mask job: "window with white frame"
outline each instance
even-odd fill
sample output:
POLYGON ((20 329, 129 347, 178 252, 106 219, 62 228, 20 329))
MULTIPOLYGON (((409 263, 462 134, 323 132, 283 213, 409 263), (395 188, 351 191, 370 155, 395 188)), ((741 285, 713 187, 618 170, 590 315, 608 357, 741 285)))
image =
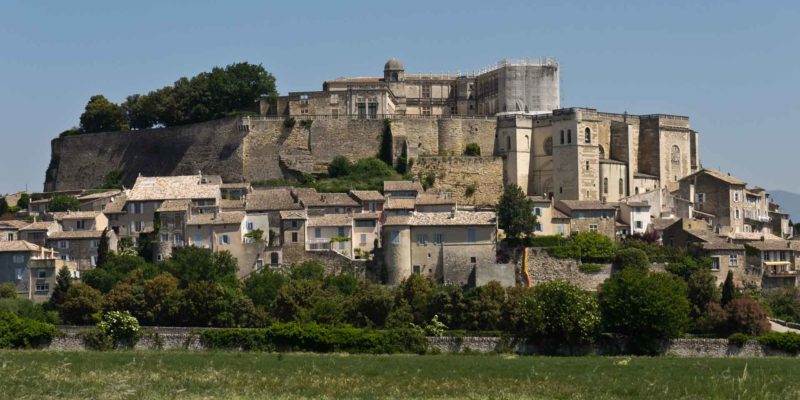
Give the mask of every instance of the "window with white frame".
POLYGON ((35 287, 35 291, 38 292, 49 292, 49 283, 47 282, 38 282, 37 280, 35 287))
POLYGON ((740 209, 736 208, 734 211, 734 218, 737 220, 741 219, 740 218, 740 209))
POLYGON ((167 233, 162 233, 161 236, 161 242, 164 243, 169 242, 169 234, 167 233))
POLYGON ((59 240, 57 243, 57 247, 60 249, 65 249, 69 248, 69 242, 65 240, 59 240))
POLYGON ((23 255, 19 254, 13 256, 13 263, 16 264, 21 264, 25 262, 25 256, 23 255))
POLYGON ((734 267, 734 266, 738 266, 738 255, 736 254, 731 254, 729 257, 729 266, 734 267))
POLYGON ((733 196, 734 202, 739 202, 740 200, 740 192, 738 191, 734 191, 733 196))
POLYGON ((363 234, 360 234, 360 245, 363 246, 367 245, 367 236, 365 233, 361 233, 363 234))
POLYGON ((590 224, 589 227, 589 231, 592 232, 597 232, 598 230, 598 225, 596 224, 590 224))
POLYGON ((636 221, 635 223, 635 227, 638 229, 642 229, 643 227, 643 222, 641 221, 636 221))
POLYGON ((418 234, 417 237, 417 242, 419 245, 423 245, 427 244, 428 240, 428 238, 427 234, 418 234))
POLYGON ((230 244, 230 240, 228 235, 226 234, 222 234, 219 239, 220 244, 226 244, 224 245, 230 244))
POLYGON ((720 267, 720 262, 719 257, 713 257, 712 260, 712 265, 711 267, 712 271, 719 271, 720 267))
POLYGON ((37 279, 45 279, 47 276, 47 272, 43 270, 38 270, 37 269, 36 274, 37 279))
POLYGON ((697 193, 695 197, 696 197, 696 202, 699 203, 704 203, 706 198, 705 193, 697 193))

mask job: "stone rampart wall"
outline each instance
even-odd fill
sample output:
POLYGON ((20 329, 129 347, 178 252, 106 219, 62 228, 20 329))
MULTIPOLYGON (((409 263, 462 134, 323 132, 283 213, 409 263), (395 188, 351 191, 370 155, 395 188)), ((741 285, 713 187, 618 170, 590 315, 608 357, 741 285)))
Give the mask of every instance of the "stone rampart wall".
MULTIPOLYGON (((236 117, 168 128, 78 135, 54 139, 51 144, 51 161, 46 174, 45 191, 93 188, 101 185, 110 171, 123 171, 123 184, 130 187, 140 173, 147 176, 193 174, 199 173, 221 175, 224 181, 254 181, 292 177, 301 173, 324 172, 328 163, 336 156, 343 155, 354 160, 377 156, 384 131, 384 120, 366 119, 296 118, 294 126, 286 126, 282 118, 240 118, 236 117)), ((430 118, 395 119, 392 123, 393 141, 415 148, 418 155, 462 154, 467 143, 479 143, 483 154, 493 154, 496 121, 492 119, 453 118, 430 118)))
POLYGON ((532 283, 535 285, 539 283, 560 280, 566 281, 583 289, 593 291, 597 290, 598 286, 611 276, 612 268, 612 264, 604 264, 602 271, 595 273, 585 273, 580 271, 579 266, 579 262, 573 259, 558 259, 549 256, 545 249, 537 248, 528 248, 528 270, 531 276, 532 283))
MULTIPOLYGON (((751 340, 741 347, 728 344, 728 339, 709 339, 683 338, 672 340, 664 344, 663 351, 665 355, 680 357, 756 357, 775 356, 792 357, 792 355, 767 348, 751 340)), ((554 351, 544 351, 536 345, 524 339, 516 338, 484 337, 428 337, 430 350, 448 353, 475 352, 485 353, 502 352, 511 352, 521 354, 550 354, 554 351)), ((199 338, 199 333, 207 328, 157 327, 144 327, 142 337, 135 346, 134 350, 183 350, 196 351, 205 349, 199 338)), ((62 326, 58 328, 63 334, 53 340, 46 350, 67 351, 80 351, 87 350, 79 333, 92 328, 85 327, 62 326)), ((590 354, 605 355, 615 355, 622 354, 619 343, 605 343, 600 345, 590 345, 569 349, 556 349, 555 354, 574 355, 590 354)))
POLYGON ((445 157, 421 157, 416 160, 410 173, 423 179, 431 173, 436 177, 433 189, 451 193, 453 198, 460 205, 496 205, 503 190, 503 162, 501 158, 494 157, 443 156, 445 157), (468 197, 468 189, 474 192, 468 197))

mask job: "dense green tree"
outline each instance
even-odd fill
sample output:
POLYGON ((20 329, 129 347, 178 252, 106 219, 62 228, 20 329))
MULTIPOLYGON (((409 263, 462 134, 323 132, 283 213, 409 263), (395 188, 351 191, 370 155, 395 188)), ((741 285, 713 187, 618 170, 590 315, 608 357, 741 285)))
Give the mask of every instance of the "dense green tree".
POLYGON ((526 329, 526 314, 523 305, 533 296, 533 288, 521 286, 514 286, 506 289, 506 303, 504 309, 504 319, 503 330, 509 332, 524 333, 526 329))
POLYGON ((0 283, 0 299, 17 299, 17 292, 16 287, 13 283, 9 282, 0 283))
POLYGON ((44 305, 35 303, 28 299, 15 297, 17 298, 0 298, 0 314, 6 313, 10 313, 20 317, 53 324, 60 324, 61 322, 57 312, 51 310, 47 310, 44 305))
POLYGON ((725 308, 728 318, 728 333, 745 333, 743 334, 758 336, 770 331, 770 325, 767 314, 756 301, 746 296, 744 296, 730 301, 725 308))
POLYGON ((135 270, 140 270, 147 271, 147 275, 155 275, 156 271, 156 266, 147 263, 142 257, 124 254, 109 254, 104 262, 93 269, 84 272, 82 276, 82 281, 88 285, 105 293, 108 292, 129 273, 135 270))
POLYGON ((331 162, 328 167, 328 177, 335 178, 350 175, 353 165, 347 157, 339 155, 335 157, 331 162))
POLYGON ((519 186, 515 184, 508 184, 504 190, 497 205, 498 223, 499 227, 504 230, 507 237, 514 239, 519 239, 530 234, 535 230, 536 218, 533 212, 533 201, 529 199, 519 186))
POLYGON ((141 285, 129 283, 119 283, 111 290, 104 295, 102 308, 105 312, 114 311, 128 311, 140 321, 144 321, 148 319, 147 310, 148 312, 148 306, 145 300, 144 289, 141 285))
POLYGON ((687 281, 687 296, 691 307, 690 314, 693 320, 701 317, 710 304, 719 302, 720 296, 720 292, 716 284, 716 279, 709 270, 698 270, 691 275, 687 281))
POLYGON ((235 290, 216 283, 205 281, 191 281, 185 290, 177 291, 176 298, 175 313, 172 317, 174 321, 185 326, 209 326, 222 327, 263 326, 266 321, 266 316, 255 308, 251 300, 235 290))
POLYGON ((267 308, 272 307, 280 289, 288 280, 284 274, 270 269, 264 269, 250 275, 244 282, 243 292, 253 301, 255 305, 267 308))
POLYGON ((796 323, 800 322, 800 288, 794 286, 789 287, 784 287, 768 290, 764 292, 765 299, 771 310, 774 317, 787 321, 796 323))
POLYGON ((102 95, 96 95, 91 97, 85 108, 84 112, 80 117, 80 124, 82 131, 86 133, 109 132, 119 131, 126 127, 125 120, 125 115, 122 107, 108 100, 102 95))
POLYGON ((680 259, 668 263, 666 270, 671 273, 687 281, 691 275, 697 271, 702 270, 710 270, 712 260, 707 257, 700 257, 698 258, 687 255, 680 259))
POLYGON ((575 286, 563 281, 553 281, 540 284, 534 288, 532 296, 523 304, 525 315, 526 330, 529 336, 535 339, 545 339, 556 344, 563 344, 574 345, 593 341, 600 325, 600 313, 597 300, 595 296, 582 290, 575 286))
POLYGON ((690 306, 686 296, 686 285, 681 279, 666 273, 648 272, 636 269, 624 269, 602 284, 599 292, 600 306, 604 326, 607 331, 628 336, 631 350, 640 353, 652 353, 658 351, 660 341, 681 336, 688 327, 690 306))
MULTIPOLYGON (((472 295, 464 295, 467 299, 465 306, 466 310, 461 310, 455 307, 451 312, 456 314, 463 313, 470 315, 471 319, 470 323, 464 327, 469 329, 480 330, 500 330, 503 326, 503 314, 506 298, 506 294, 504 289, 500 283, 496 281, 492 281, 483 286, 468 291, 472 295)), ((454 304, 458 307, 458 302, 454 304)))
POLYGON ((733 300, 736 296, 736 290, 733 281, 733 272, 729 270, 727 274, 722 288, 722 292, 720 304, 724 307, 733 300))
POLYGON ((227 251, 215 252, 209 249, 193 247, 180 247, 173 250, 172 257, 164 263, 164 269, 179 279, 181 287, 186 287, 192 282, 203 281, 214 282, 232 288, 238 285, 236 274, 238 268, 236 259, 227 251))
POLYGON ((68 268, 62 267, 58 272, 56 276, 56 284, 46 307, 49 310, 57 310, 60 305, 64 302, 67 293, 72 285, 72 274, 68 268))
POLYGON ((5 197, 1 197, 3 198, 0 198, 0 216, 4 215, 5 214, 9 211, 9 206, 5 197))
POLYGON ((581 259, 585 261, 605 261, 614 259, 616 251, 616 246, 614 242, 606 236, 596 232, 580 232, 572 236, 572 244, 577 247, 581 259))
POLYGON ((293 265, 290 271, 290 276, 292 280, 304 280, 323 281, 325 274, 325 267, 320 262, 311 260, 313 261, 307 261, 301 264, 293 265))
POLYGON ((146 280, 143 284, 144 298, 146 305, 146 317, 140 321, 149 323, 165 325, 170 324, 171 316, 178 312, 173 307, 177 307, 175 296, 178 292, 178 279, 168 273, 164 272, 150 279, 146 280))
POLYGON ((66 323, 71 324, 92 324, 96 322, 102 303, 102 294, 96 289, 83 283, 76 283, 71 285, 64 297, 64 301, 57 308, 62 320, 66 323))
POLYGON ((432 316, 430 312, 430 306, 432 297, 434 293, 434 284, 430 278, 417 274, 413 274, 399 284, 396 291, 396 306, 400 307, 403 303, 409 306, 415 322, 419 325, 427 323, 432 316))
POLYGON ((29 206, 30 200, 30 195, 27 193, 22 193, 19 198, 17 204, 18 207, 23 210, 27 210, 29 206))
POLYGON ((388 317, 393 308, 394 300, 391 291, 384 286, 365 283, 361 283, 353 295, 347 298, 345 308, 347 321, 355 326, 380 328, 385 326, 388 317))
POLYGON ((48 211, 53 212, 78 211, 80 207, 80 204, 77 198, 73 196, 61 194, 54 194, 50 199, 48 206, 48 211))
POLYGON ((108 260, 110 253, 108 233, 108 228, 105 228, 100 239, 98 244, 97 253, 96 266, 101 266, 105 264, 108 260))
POLYGON ((623 268, 629 268, 648 269, 650 266, 650 261, 645 251, 635 248, 622 248, 617 251, 616 257, 616 261, 619 266, 623 268))

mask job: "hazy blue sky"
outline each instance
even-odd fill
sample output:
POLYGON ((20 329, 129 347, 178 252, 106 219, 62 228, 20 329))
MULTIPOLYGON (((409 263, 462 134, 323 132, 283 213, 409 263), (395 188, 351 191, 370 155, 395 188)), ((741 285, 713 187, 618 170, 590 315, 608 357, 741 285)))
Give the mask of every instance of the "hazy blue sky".
POLYGON ((41 191, 53 136, 76 124, 88 97, 100 93, 119 103, 128 94, 152 90, 216 66, 241 61, 261 63, 277 77, 279 91, 319 90, 324 79, 350 75, 380 75, 384 61, 393 56, 401 59, 410 72, 456 72, 481 68, 504 58, 551 56, 561 61, 562 106, 587 106, 610 112, 685 114, 701 135, 701 158, 704 166, 722 169, 757 185, 800 192, 800 183, 795 174, 800 144, 800 2, 711 1, 603 2, 460 1, 326 2, 303 1, 251 2, 171 1, 1 1, 0 10, 0 194, 26 188, 41 191))

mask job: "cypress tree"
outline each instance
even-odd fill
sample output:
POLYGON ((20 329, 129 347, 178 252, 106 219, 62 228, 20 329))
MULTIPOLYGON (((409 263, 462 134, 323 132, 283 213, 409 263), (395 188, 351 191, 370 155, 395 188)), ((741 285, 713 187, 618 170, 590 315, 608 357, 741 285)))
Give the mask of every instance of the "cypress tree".
POLYGON ((721 306, 724 307, 734 298, 735 290, 733 282, 733 273, 729 270, 726 277, 722 290, 721 302, 721 306))

